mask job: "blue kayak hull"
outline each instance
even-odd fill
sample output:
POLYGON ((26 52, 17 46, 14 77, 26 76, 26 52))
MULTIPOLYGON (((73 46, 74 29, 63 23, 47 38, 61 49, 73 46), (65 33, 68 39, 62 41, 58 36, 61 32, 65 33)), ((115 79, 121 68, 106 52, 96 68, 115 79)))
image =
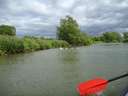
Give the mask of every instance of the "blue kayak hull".
POLYGON ((128 87, 124 89, 121 95, 122 96, 128 96, 128 87))

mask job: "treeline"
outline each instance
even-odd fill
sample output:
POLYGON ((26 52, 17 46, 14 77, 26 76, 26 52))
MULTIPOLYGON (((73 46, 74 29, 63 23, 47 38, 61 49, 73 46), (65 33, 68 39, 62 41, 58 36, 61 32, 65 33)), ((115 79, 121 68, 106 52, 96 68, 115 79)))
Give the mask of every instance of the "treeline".
POLYGON ((81 32, 80 28, 76 20, 69 16, 66 16, 66 17, 60 20, 60 24, 57 27, 57 35, 56 33, 57 38, 55 39, 48 39, 41 37, 25 36, 21 38, 18 38, 16 35, 16 29, 14 26, 2 25, 0 27, 0 55, 7 54, 13 54, 18 53, 29 52, 39 50, 49 49, 52 48, 67 47, 82 46, 86 46, 96 42, 104 42, 108 43, 113 42, 128 42, 128 32, 123 32, 125 33, 121 34, 117 32, 106 32, 102 34, 99 36, 91 36, 85 33, 86 32, 81 32))
POLYGON ((13 54, 17 53, 30 52, 38 50, 41 50, 53 48, 65 47, 69 47, 69 45, 66 41, 60 40, 45 39, 33 37, 26 36, 22 38, 20 38, 13 36, 4 36, 0 35, 0 53, 1 55, 8 54, 13 54))
POLYGON ((98 41, 99 43, 99 41, 107 43, 111 43, 112 41, 112 43, 121 42, 127 43, 128 41, 128 32, 119 33, 117 32, 105 32, 100 36, 93 37, 93 41, 96 42, 98 41))
POLYGON ((50 39, 46 39, 42 37, 41 37, 25 36, 21 38, 18 38, 16 35, 16 31, 15 27, 6 25, 1 25, 0 28, 0 55, 9 54, 21 53, 26 52, 30 52, 38 50, 41 50, 53 48, 65 47, 69 47, 70 46, 66 41, 62 40, 50 39))
POLYGON ((118 32, 105 32, 99 36, 91 36, 85 33, 86 32, 82 32, 81 33, 80 28, 76 20, 69 16, 66 16, 66 17, 60 20, 60 24, 57 28, 57 36, 59 40, 63 40, 68 42, 71 46, 84 46, 89 45, 93 43, 100 42, 110 43, 113 42, 111 43, 122 42, 128 42, 128 32, 124 32, 123 34, 118 32))
POLYGON ((44 39, 29 37, 29 36, 22 38, 15 37, 9 36, 2 36, 1 34, 0 39, 0 52, 1 56, 3 54, 11 54, 18 53, 29 52, 39 50, 49 49, 52 48, 65 47, 69 47, 69 44, 67 42, 60 40, 56 40, 44 39))

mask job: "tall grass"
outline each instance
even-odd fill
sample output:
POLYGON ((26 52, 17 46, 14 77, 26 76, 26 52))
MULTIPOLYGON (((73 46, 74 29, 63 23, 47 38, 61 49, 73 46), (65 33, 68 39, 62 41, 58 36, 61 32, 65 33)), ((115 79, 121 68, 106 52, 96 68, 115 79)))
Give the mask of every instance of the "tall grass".
POLYGON ((49 49, 52 48, 65 47, 69 47, 69 45, 66 41, 58 40, 43 39, 39 38, 31 38, 27 37, 21 38, 10 36, 4 36, 0 35, 0 55, 7 54, 12 54, 25 52, 29 52, 39 50, 49 49))
POLYGON ((24 51, 23 40, 16 37, 10 36, 0 36, 0 50, 5 53, 7 54, 14 53, 19 53, 24 51))

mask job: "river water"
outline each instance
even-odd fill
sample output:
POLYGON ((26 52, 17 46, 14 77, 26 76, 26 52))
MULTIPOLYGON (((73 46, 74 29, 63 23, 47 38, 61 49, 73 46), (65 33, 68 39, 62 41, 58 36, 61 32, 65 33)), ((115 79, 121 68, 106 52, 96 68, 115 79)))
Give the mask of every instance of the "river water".
MULTIPOLYGON (((98 44, 85 47, 72 48, 63 50, 57 49, 53 49, 35 52, 24 54, 5 56, 0 57, 0 96, 79 96, 77 92, 76 91, 76 86, 81 82, 91 79, 99 77, 102 77, 106 79, 110 79, 111 78, 122 74, 126 72, 128 72, 128 44, 113 44, 109 43, 111 44, 98 44)), ((107 88, 104 93, 105 96, 119 96, 119 95, 124 88, 128 86, 128 78, 125 78, 111 83, 107 88)))

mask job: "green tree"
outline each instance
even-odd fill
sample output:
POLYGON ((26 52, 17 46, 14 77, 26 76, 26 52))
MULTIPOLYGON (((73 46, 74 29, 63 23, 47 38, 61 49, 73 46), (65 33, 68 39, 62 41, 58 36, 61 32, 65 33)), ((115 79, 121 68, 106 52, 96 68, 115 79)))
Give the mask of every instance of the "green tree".
POLYGON ((105 32, 104 34, 103 32, 102 40, 106 42, 121 42, 122 40, 122 38, 120 34, 116 32, 105 32))
POLYGON ((93 41, 96 42, 102 41, 102 36, 96 36, 92 37, 93 41))
POLYGON ((124 32, 123 35, 123 40, 124 38, 123 42, 128 42, 128 32, 124 32))
POLYGON ((89 39, 85 37, 87 37, 86 34, 82 33, 80 30, 80 28, 76 20, 75 20, 71 17, 70 16, 66 16, 65 18, 60 20, 60 24, 57 28, 57 36, 59 40, 64 40, 68 42, 70 44, 74 46, 76 46, 87 45, 88 43, 87 39, 89 39))
POLYGON ((15 36, 16 34, 16 28, 12 26, 6 25, 1 25, 0 28, 0 34, 2 35, 6 35, 15 36))

